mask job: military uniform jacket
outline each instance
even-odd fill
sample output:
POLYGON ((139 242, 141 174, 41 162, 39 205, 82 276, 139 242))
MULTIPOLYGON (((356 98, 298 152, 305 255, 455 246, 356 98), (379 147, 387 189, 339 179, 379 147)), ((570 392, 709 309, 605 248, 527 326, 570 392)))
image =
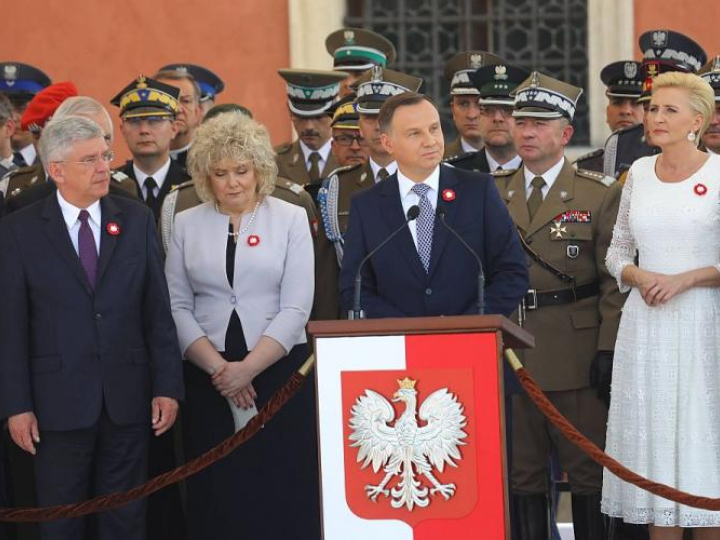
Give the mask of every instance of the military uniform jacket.
MULTIPOLYGON (((509 179, 496 175, 496 185, 507 204, 511 216, 530 248, 559 270, 574 277, 578 286, 595 282, 599 284, 601 294, 570 303, 546 306, 525 313, 524 328, 536 337, 536 349, 522 351, 525 367, 545 391, 573 390, 589 386, 589 367, 598 350, 613 351, 624 296, 619 293, 615 280, 608 272, 604 263, 606 252, 610 244, 618 210, 621 188, 614 180, 595 173, 575 170, 566 160, 559 176, 548 192, 534 219, 530 221, 527 205, 524 166, 509 175, 509 179)), ((540 292, 571 289, 553 273, 528 256, 530 288, 540 292)))
MULTIPOLYGON (((278 176, 287 178, 298 184, 304 186, 310 183, 310 178, 308 168, 300 144, 299 139, 293 143, 281 145, 275 149, 277 153, 278 176)), ((339 167, 331 151, 320 174, 320 178, 324 178, 330 175, 330 173, 339 167)))
POLYGON ((462 146, 461 142, 461 138, 458 136, 455 140, 445 145, 444 154, 444 158, 447 158, 460 155, 466 153, 462 146))
MULTIPOLYGON (((185 169, 176 162, 171 159, 170 166, 168 170, 167 175, 160 189, 156 198, 158 202, 158 207, 161 207, 164 199, 171 191, 173 187, 178 186, 189 180, 190 178, 185 169)), ((113 172, 113 177, 124 175, 133 180, 139 199, 144 200, 142 190, 135 177, 134 169, 132 160, 128 160, 124 166, 113 172)))
POLYGON ((347 229, 351 200, 354 195, 372 187, 375 183, 372 169, 368 161, 364 164, 339 168, 323 181, 318 197, 318 207, 321 217, 321 224, 316 245, 316 271, 318 278, 316 285, 316 307, 314 315, 317 319, 336 319, 341 317, 338 287, 339 270, 342 263, 343 245, 343 237, 347 229))
POLYGON ((452 155, 444 159, 444 162, 458 168, 478 172, 491 173, 485 150, 483 149, 476 152, 470 152, 462 153, 459 155, 452 155))
POLYGON ((574 163, 578 169, 586 170, 604 174, 604 149, 597 149, 579 157, 574 163))

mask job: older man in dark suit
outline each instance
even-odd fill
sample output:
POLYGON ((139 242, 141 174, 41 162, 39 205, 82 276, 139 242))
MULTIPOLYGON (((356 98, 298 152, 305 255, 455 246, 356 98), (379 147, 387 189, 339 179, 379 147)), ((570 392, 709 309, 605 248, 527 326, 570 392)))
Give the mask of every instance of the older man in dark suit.
MULTIPOLYGON (((172 427, 183 392, 181 358, 171 314, 154 219, 151 211, 138 202, 108 195, 110 153, 101 128, 88 118, 70 117, 48 123, 39 142, 43 163, 58 186, 56 193, 6 218, 0 228, 0 284, 4 298, 0 306, 0 416, 7 419, 12 441, 35 457, 39 504, 45 506, 75 502, 96 495, 126 490, 145 481, 148 442, 152 427, 156 436, 172 427)), ((96 539, 143 539, 145 535, 145 503, 140 501, 98 515, 96 539)), ((72 518, 41 525, 43 539, 84 539, 85 520, 72 518)))

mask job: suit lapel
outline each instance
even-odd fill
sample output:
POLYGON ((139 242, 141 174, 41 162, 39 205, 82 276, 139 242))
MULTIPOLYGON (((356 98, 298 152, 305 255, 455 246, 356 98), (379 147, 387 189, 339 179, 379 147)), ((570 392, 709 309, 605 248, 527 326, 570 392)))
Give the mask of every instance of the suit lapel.
POLYGON ((158 193, 157 200, 160 207, 165 198, 172 188, 182 183, 188 179, 183 168, 174 161, 171 160, 171 164, 165 179, 158 193))
POLYGON ((338 165, 331 151, 328 155, 328 158, 322 171, 321 170, 320 178, 325 178, 329 176, 334 170, 338 168, 338 165))
POLYGON ((527 236, 531 236, 550 222, 558 215, 564 213, 567 209, 565 201, 572 199, 574 195, 574 169, 566 159, 560 173, 539 208, 527 231, 527 236))
POLYGON ((98 271, 96 279, 96 291, 99 287, 102 279, 116 246, 119 237, 122 233, 122 223, 120 220, 121 211, 110 197, 102 197, 101 202, 102 222, 100 232, 100 252, 98 264, 98 271), (107 233, 108 225, 112 223, 116 224, 119 228, 120 234, 113 235, 107 233))
POLYGON ((489 163, 487 159, 485 147, 476 153, 474 161, 475 168, 480 172, 490 173, 490 168, 489 163))
POLYGON ((527 206, 525 179, 523 166, 518 171, 513 174, 508 183, 504 197, 507 203, 509 212, 514 222, 523 232, 527 233, 530 223, 529 212, 527 206))
MULTIPOLYGON (((401 202, 397 174, 393 174, 380 183, 380 211, 387 226, 387 236, 401 226, 405 220, 405 216, 401 202)), ((425 282, 427 278, 427 276, 408 228, 404 229, 406 230, 401 231, 393 242, 396 241, 401 253, 418 278, 425 282)), ((386 246, 385 249, 393 249, 393 246, 386 246)))
MULTIPOLYGON (((452 168, 440 165, 440 175, 438 188, 437 209, 443 208, 445 212, 444 220, 450 227, 454 227, 454 223, 458 214, 458 206, 463 203, 459 199, 457 193, 455 200, 451 202, 444 202, 442 196, 444 189, 456 189, 458 182, 457 178, 452 168)), ((428 272, 428 276, 432 276, 438 264, 450 234, 449 229, 441 224, 439 218, 435 220, 430 261, 428 272)))
POLYGON ((289 178, 303 185, 310 184, 310 179, 309 174, 299 140, 294 142, 289 153, 286 163, 289 178))
POLYGON ((75 275, 80 282, 84 290, 88 291, 92 294, 89 280, 81 264, 78 254, 73 246, 67 226, 65 222, 56 196, 52 194, 45 199, 42 216, 45 221, 45 232, 48 236, 51 244, 75 275))
POLYGON ((367 185, 368 182, 370 182, 370 186, 374 185, 374 177, 372 169, 368 160, 361 168, 361 172, 357 176, 355 181, 357 186, 361 187, 367 185))

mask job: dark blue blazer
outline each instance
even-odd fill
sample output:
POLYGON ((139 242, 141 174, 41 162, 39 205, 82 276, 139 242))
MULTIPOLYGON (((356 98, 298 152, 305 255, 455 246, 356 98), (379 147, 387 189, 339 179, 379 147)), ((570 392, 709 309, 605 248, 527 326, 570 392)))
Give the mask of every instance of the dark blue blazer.
MULTIPOLYGON (((429 271, 425 272, 409 230, 405 229, 370 259, 362 271, 362 306, 368 318, 477 314, 477 261, 437 219, 435 223, 429 271)), ((486 279, 486 313, 508 315, 515 310, 529 286, 526 260, 516 229, 490 175, 462 170, 441 165, 437 209, 445 208, 445 219, 481 257, 486 279), (444 189, 452 189, 456 195, 453 201, 444 201, 442 195, 444 189)), ((404 218, 396 173, 370 189, 355 196, 352 200, 340 281, 341 299, 344 311, 352 308, 354 278, 361 260, 403 223, 404 218)))
POLYGON ((0 226, 0 408, 1 418, 29 411, 35 412, 41 430, 73 430, 87 428, 97 422, 104 404, 112 422, 123 425, 151 422, 151 398, 158 396, 182 399, 184 394, 181 359, 174 322, 172 318, 155 221, 151 211, 139 202, 109 195, 101 199, 102 219, 100 249, 95 291, 91 287, 72 243, 56 196, 49 196, 5 218, 0 226), (107 224, 113 222, 119 225, 121 234, 114 236, 107 233, 107 224))

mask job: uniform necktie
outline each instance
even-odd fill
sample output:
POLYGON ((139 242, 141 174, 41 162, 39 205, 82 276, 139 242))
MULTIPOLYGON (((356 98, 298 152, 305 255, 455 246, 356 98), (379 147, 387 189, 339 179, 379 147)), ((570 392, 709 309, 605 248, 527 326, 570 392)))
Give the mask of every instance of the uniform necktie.
POLYGON ((310 164, 309 175, 311 183, 316 183, 320 178, 320 170, 319 165, 321 157, 318 152, 312 152, 309 157, 310 164))
POLYGON ((379 180, 385 180, 388 176, 389 175, 387 170, 384 168, 380 168, 378 172, 378 176, 379 180))
POLYGON ((499 164, 496 170, 496 172, 498 172, 503 171, 503 167, 500 165, 499 164))
POLYGON ((148 207, 155 213, 157 218, 157 201, 154 190, 157 186, 156 181, 151 177, 147 177, 145 181, 146 195, 145 201, 148 207))
POLYGON ((23 167, 27 166, 26 160, 25 159, 21 152, 17 151, 13 153, 13 156, 12 160, 14 164, 18 167, 23 167))
POLYGON ((431 187, 426 184, 421 183, 413 186, 412 191, 419 196, 419 203, 420 213, 416 221, 417 250, 424 267, 427 273, 429 267, 433 236, 435 212, 427 196, 427 194, 431 187))
POLYGON ((78 252, 81 264, 88 278, 90 285, 94 290, 96 277, 98 259, 98 255, 94 237, 88 221, 90 216, 87 210, 81 210, 79 214, 78 219, 81 223, 78 235, 78 252))
POLYGON ((543 201, 542 189, 546 184, 545 180, 540 176, 536 176, 531 182, 533 188, 527 202, 530 219, 532 221, 543 201))

